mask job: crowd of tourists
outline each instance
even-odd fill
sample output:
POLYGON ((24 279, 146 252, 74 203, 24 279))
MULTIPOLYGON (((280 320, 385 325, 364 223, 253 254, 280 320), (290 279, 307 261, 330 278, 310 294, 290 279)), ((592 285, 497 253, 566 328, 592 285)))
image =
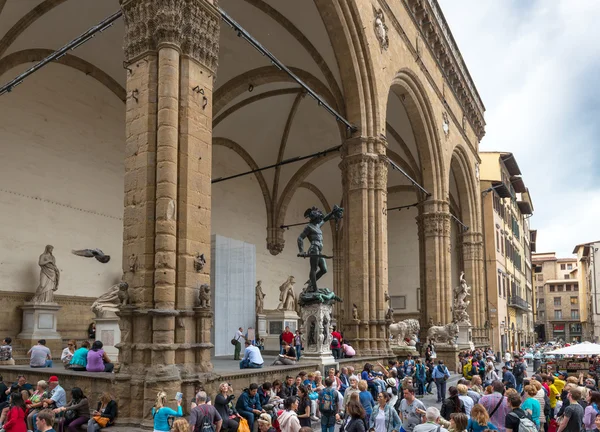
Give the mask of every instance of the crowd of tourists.
MULTIPOLYGON (((503 377, 484 384, 479 373, 468 379, 464 377, 446 391, 445 385, 451 373, 441 360, 436 362, 429 385, 419 384, 418 371, 429 362, 408 358, 403 361, 390 361, 387 366, 366 363, 361 371, 356 371, 351 367, 343 367, 339 370, 330 369, 325 377, 319 372, 302 372, 295 376, 286 376, 285 380, 250 384, 236 400, 231 383, 222 383, 217 394, 212 401, 204 390, 196 395, 189 418, 184 420, 180 402, 176 409, 167 408, 165 393, 159 393, 153 414, 155 431, 202 432, 219 431, 240 432, 309 432, 319 423, 322 432, 332 432, 338 424, 343 432, 484 432, 495 430, 502 432, 575 432, 597 430, 600 396, 593 382, 583 377, 571 377, 564 381, 565 375, 525 377, 522 393, 503 383, 503 377), (433 383, 437 389, 441 407, 427 406, 417 393, 430 392, 433 383)), ((467 353, 466 358, 472 364, 482 353, 467 353)))
MULTIPOLYGON (((262 339, 255 341, 250 338, 247 333, 245 335, 241 326, 232 338, 231 343, 234 347, 234 360, 240 360, 240 369, 253 368, 262 368, 264 365, 264 360, 262 356, 262 351, 264 351, 264 340, 262 339), (244 349, 243 357, 240 358, 243 343, 244 349)), ((294 365, 300 360, 304 346, 304 342, 302 332, 298 329, 294 334, 287 325, 279 337, 280 353, 271 365, 294 365)), ((351 358, 355 356, 356 352, 352 346, 344 340, 342 334, 333 326, 331 334, 331 340, 330 347, 334 359, 347 358, 351 358)))
MULTIPOLYGON (((78 348, 76 340, 69 340, 67 346, 63 350, 61 354, 61 362, 66 369, 76 371, 99 372, 112 372, 114 368, 114 364, 103 349, 103 343, 98 340, 91 342, 84 340, 78 348)), ((53 367, 54 363, 50 349, 46 345, 46 339, 40 339, 27 353, 30 357, 30 368, 48 368, 53 367)), ((12 355, 12 339, 8 337, 3 340, 3 344, 0 347, 0 364, 15 364, 12 355)))
POLYGON ((58 376, 50 376, 48 381, 40 380, 35 385, 28 383, 25 375, 19 375, 17 381, 7 386, 0 375, 0 426, 4 432, 42 432, 53 431, 62 432, 66 431, 75 432, 82 426, 87 425, 88 432, 96 432, 101 429, 112 425, 117 415, 117 404, 108 393, 102 393, 95 410, 90 410, 90 402, 81 389, 77 387, 71 388, 69 398, 64 388, 60 386, 58 376))

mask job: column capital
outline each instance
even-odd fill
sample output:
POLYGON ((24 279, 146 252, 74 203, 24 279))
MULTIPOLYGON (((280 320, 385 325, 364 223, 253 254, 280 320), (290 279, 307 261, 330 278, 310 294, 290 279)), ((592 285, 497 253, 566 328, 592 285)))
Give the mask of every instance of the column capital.
POLYGON ((383 191, 387 191, 387 158, 386 154, 387 142, 384 138, 378 137, 363 137, 361 136, 348 139, 343 144, 341 153, 342 159, 339 166, 342 171, 343 183, 347 186, 349 190, 374 188, 383 191))
POLYGON ((419 226, 419 233, 423 233, 424 237, 450 237, 450 213, 438 211, 438 212, 423 213, 416 218, 419 226))
POLYGON ((199 62, 214 73, 218 64, 220 17, 217 9, 210 0, 119 0, 123 12, 125 27, 124 50, 126 61, 130 63, 148 53, 156 52, 160 45, 167 44, 176 47, 185 55, 199 62))

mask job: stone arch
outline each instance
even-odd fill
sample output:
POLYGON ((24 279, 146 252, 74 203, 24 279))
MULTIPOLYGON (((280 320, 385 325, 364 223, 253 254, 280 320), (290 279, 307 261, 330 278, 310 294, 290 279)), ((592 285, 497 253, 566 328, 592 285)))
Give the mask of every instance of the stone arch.
POLYGON ((276 213, 276 227, 278 227, 284 223, 287 208, 295 192, 308 176, 311 173, 326 162, 338 156, 334 151, 323 156, 311 158, 300 168, 288 182, 278 202, 276 213))
POLYGON ((459 258, 468 283, 472 286, 472 297, 469 309, 471 320, 476 332, 481 331, 485 318, 486 303, 485 298, 485 284, 483 274, 482 236, 479 215, 480 215, 478 191, 478 183, 467 151, 462 144, 457 144, 453 151, 449 168, 448 181, 450 181, 452 171, 457 185, 460 202, 460 220, 470 228, 458 235, 459 258))
POLYGON ((406 161, 398 154, 392 150, 388 147, 386 151, 387 156, 395 163, 405 170, 413 179, 418 180, 420 179, 421 175, 420 171, 416 171, 417 168, 410 164, 406 161))
MULTIPOLYGON (((247 71, 231 79, 219 87, 214 93, 214 99, 213 110, 214 114, 219 113, 228 103, 248 90, 248 86, 252 85, 255 89, 262 85, 279 82, 294 83, 296 82, 285 72, 274 66, 265 66, 247 71)), ((339 108, 327 86, 321 82, 318 78, 308 72, 298 68, 290 67, 292 71, 336 109, 339 108)))
MULTIPOLYGON (((475 177, 474 170, 470 163, 467 152, 461 144, 457 144, 454 148, 449 169, 453 171, 457 183, 460 200, 461 218, 462 222, 469 227, 469 231, 480 232, 477 207, 477 201, 476 197, 477 191, 477 181, 475 177)), ((450 175, 448 175, 448 182, 450 179, 450 175)), ((450 190, 449 184, 447 189, 450 190)))
POLYGON ((296 94, 302 92, 303 90, 299 88, 288 88, 284 89, 280 89, 269 91, 252 96, 237 103, 233 105, 225 110, 219 115, 213 119, 213 129, 230 115, 243 108, 254 103, 271 97, 275 97, 285 95, 296 94))
POLYGON ((324 23, 335 53, 342 81, 346 105, 345 110, 348 120, 358 128, 361 136, 376 136, 379 115, 377 104, 377 96, 373 66, 370 60, 370 46, 364 30, 369 25, 362 22, 359 7, 355 2, 351 2, 339 0, 313 0, 324 23))
POLYGON ((67 0, 45 0, 27 13, 16 23, 10 28, 0 41, 0 58, 15 40, 36 21, 42 17, 47 13, 67 0))
MULTIPOLYGON (((259 167, 252 157, 241 145, 230 139, 221 137, 213 137, 212 141, 213 145, 226 147, 233 151, 241 157, 249 167, 252 170, 258 169, 259 167)), ((272 198, 267 183, 261 171, 253 173, 259 184, 265 202, 268 224, 268 228, 270 228, 270 222, 272 219, 272 198)))
POLYGON ((432 105, 421 81, 413 71, 407 68, 403 68, 396 75, 392 81, 390 91, 395 93, 399 97, 405 108, 411 124, 419 152, 423 185, 436 201, 445 198, 447 190, 445 182, 446 174, 444 167, 443 153, 434 117, 432 105))
POLYGON ((342 114, 344 113, 343 100, 343 96, 338 84, 333 74, 324 59, 316 48, 304 34, 301 30, 294 25, 287 17, 271 6, 262 0, 244 0, 249 4, 258 9, 264 13, 276 22, 291 35, 292 35, 311 57, 322 73, 327 83, 342 114))
MULTIPOLYGON (((73 68, 91 77, 103 85, 116 95, 121 101, 126 102, 126 91, 120 84, 104 71, 96 66, 76 56, 67 54, 54 62, 73 68)), ((33 48, 19 51, 9 54, 0 60, 0 76, 9 70, 25 63, 38 62, 54 52, 52 49, 33 48)))

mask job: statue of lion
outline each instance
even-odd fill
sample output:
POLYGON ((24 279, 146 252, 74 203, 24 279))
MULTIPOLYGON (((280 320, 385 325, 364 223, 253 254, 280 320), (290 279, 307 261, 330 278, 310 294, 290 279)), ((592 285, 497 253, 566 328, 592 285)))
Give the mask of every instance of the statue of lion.
POLYGON ((420 324, 418 320, 414 319, 408 319, 399 322, 390 324, 389 329, 390 333, 399 345, 406 345, 405 339, 409 339, 416 342, 418 339, 418 335, 420 331, 420 324))
POLYGON ((436 342, 449 344, 453 343, 459 332, 458 325, 454 322, 452 322, 443 326, 433 326, 429 328, 427 338, 431 342, 436 343, 436 342))

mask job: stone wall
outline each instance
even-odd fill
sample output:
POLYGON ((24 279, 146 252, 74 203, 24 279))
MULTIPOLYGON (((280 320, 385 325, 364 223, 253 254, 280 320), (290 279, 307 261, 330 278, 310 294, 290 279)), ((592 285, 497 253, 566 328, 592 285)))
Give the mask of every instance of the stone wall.
MULTIPOLYGON (((94 317, 90 309, 91 305, 96 298, 57 295, 55 299, 62 307, 58 315, 58 323, 57 327, 63 338, 83 339, 87 338, 87 330, 94 317)), ((0 338, 6 337, 10 337, 14 340, 21 330, 22 322, 22 312, 20 307, 27 299, 31 297, 31 293, 0 291, 0 308, 3 312, 3 318, 0 322, 0 338)))
MULTIPOLYGON (((21 85, 18 93, 11 94, 0 106, 0 115, 4 125, 0 130, 0 205, 5 210, 0 215, 0 247, 3 253, 0 274, 3 291, 34 292, 39 282, 38 258, 48 243, 55 246, 54 253, 61 276, 58 294, 68 295, 100 296, 121 277, 123 194, 123 166, 124 114, 123 103, 112 93, 95 80, 69 67, 50 64, 40 73, 33 75, 21 85), (71 249, 99 248, 112 257, 110 263, 102 264, 95 260, 71 255, 71 249)), ((3 81, 13 76, 16 70, 11 70, 2 76, 3 81)))

